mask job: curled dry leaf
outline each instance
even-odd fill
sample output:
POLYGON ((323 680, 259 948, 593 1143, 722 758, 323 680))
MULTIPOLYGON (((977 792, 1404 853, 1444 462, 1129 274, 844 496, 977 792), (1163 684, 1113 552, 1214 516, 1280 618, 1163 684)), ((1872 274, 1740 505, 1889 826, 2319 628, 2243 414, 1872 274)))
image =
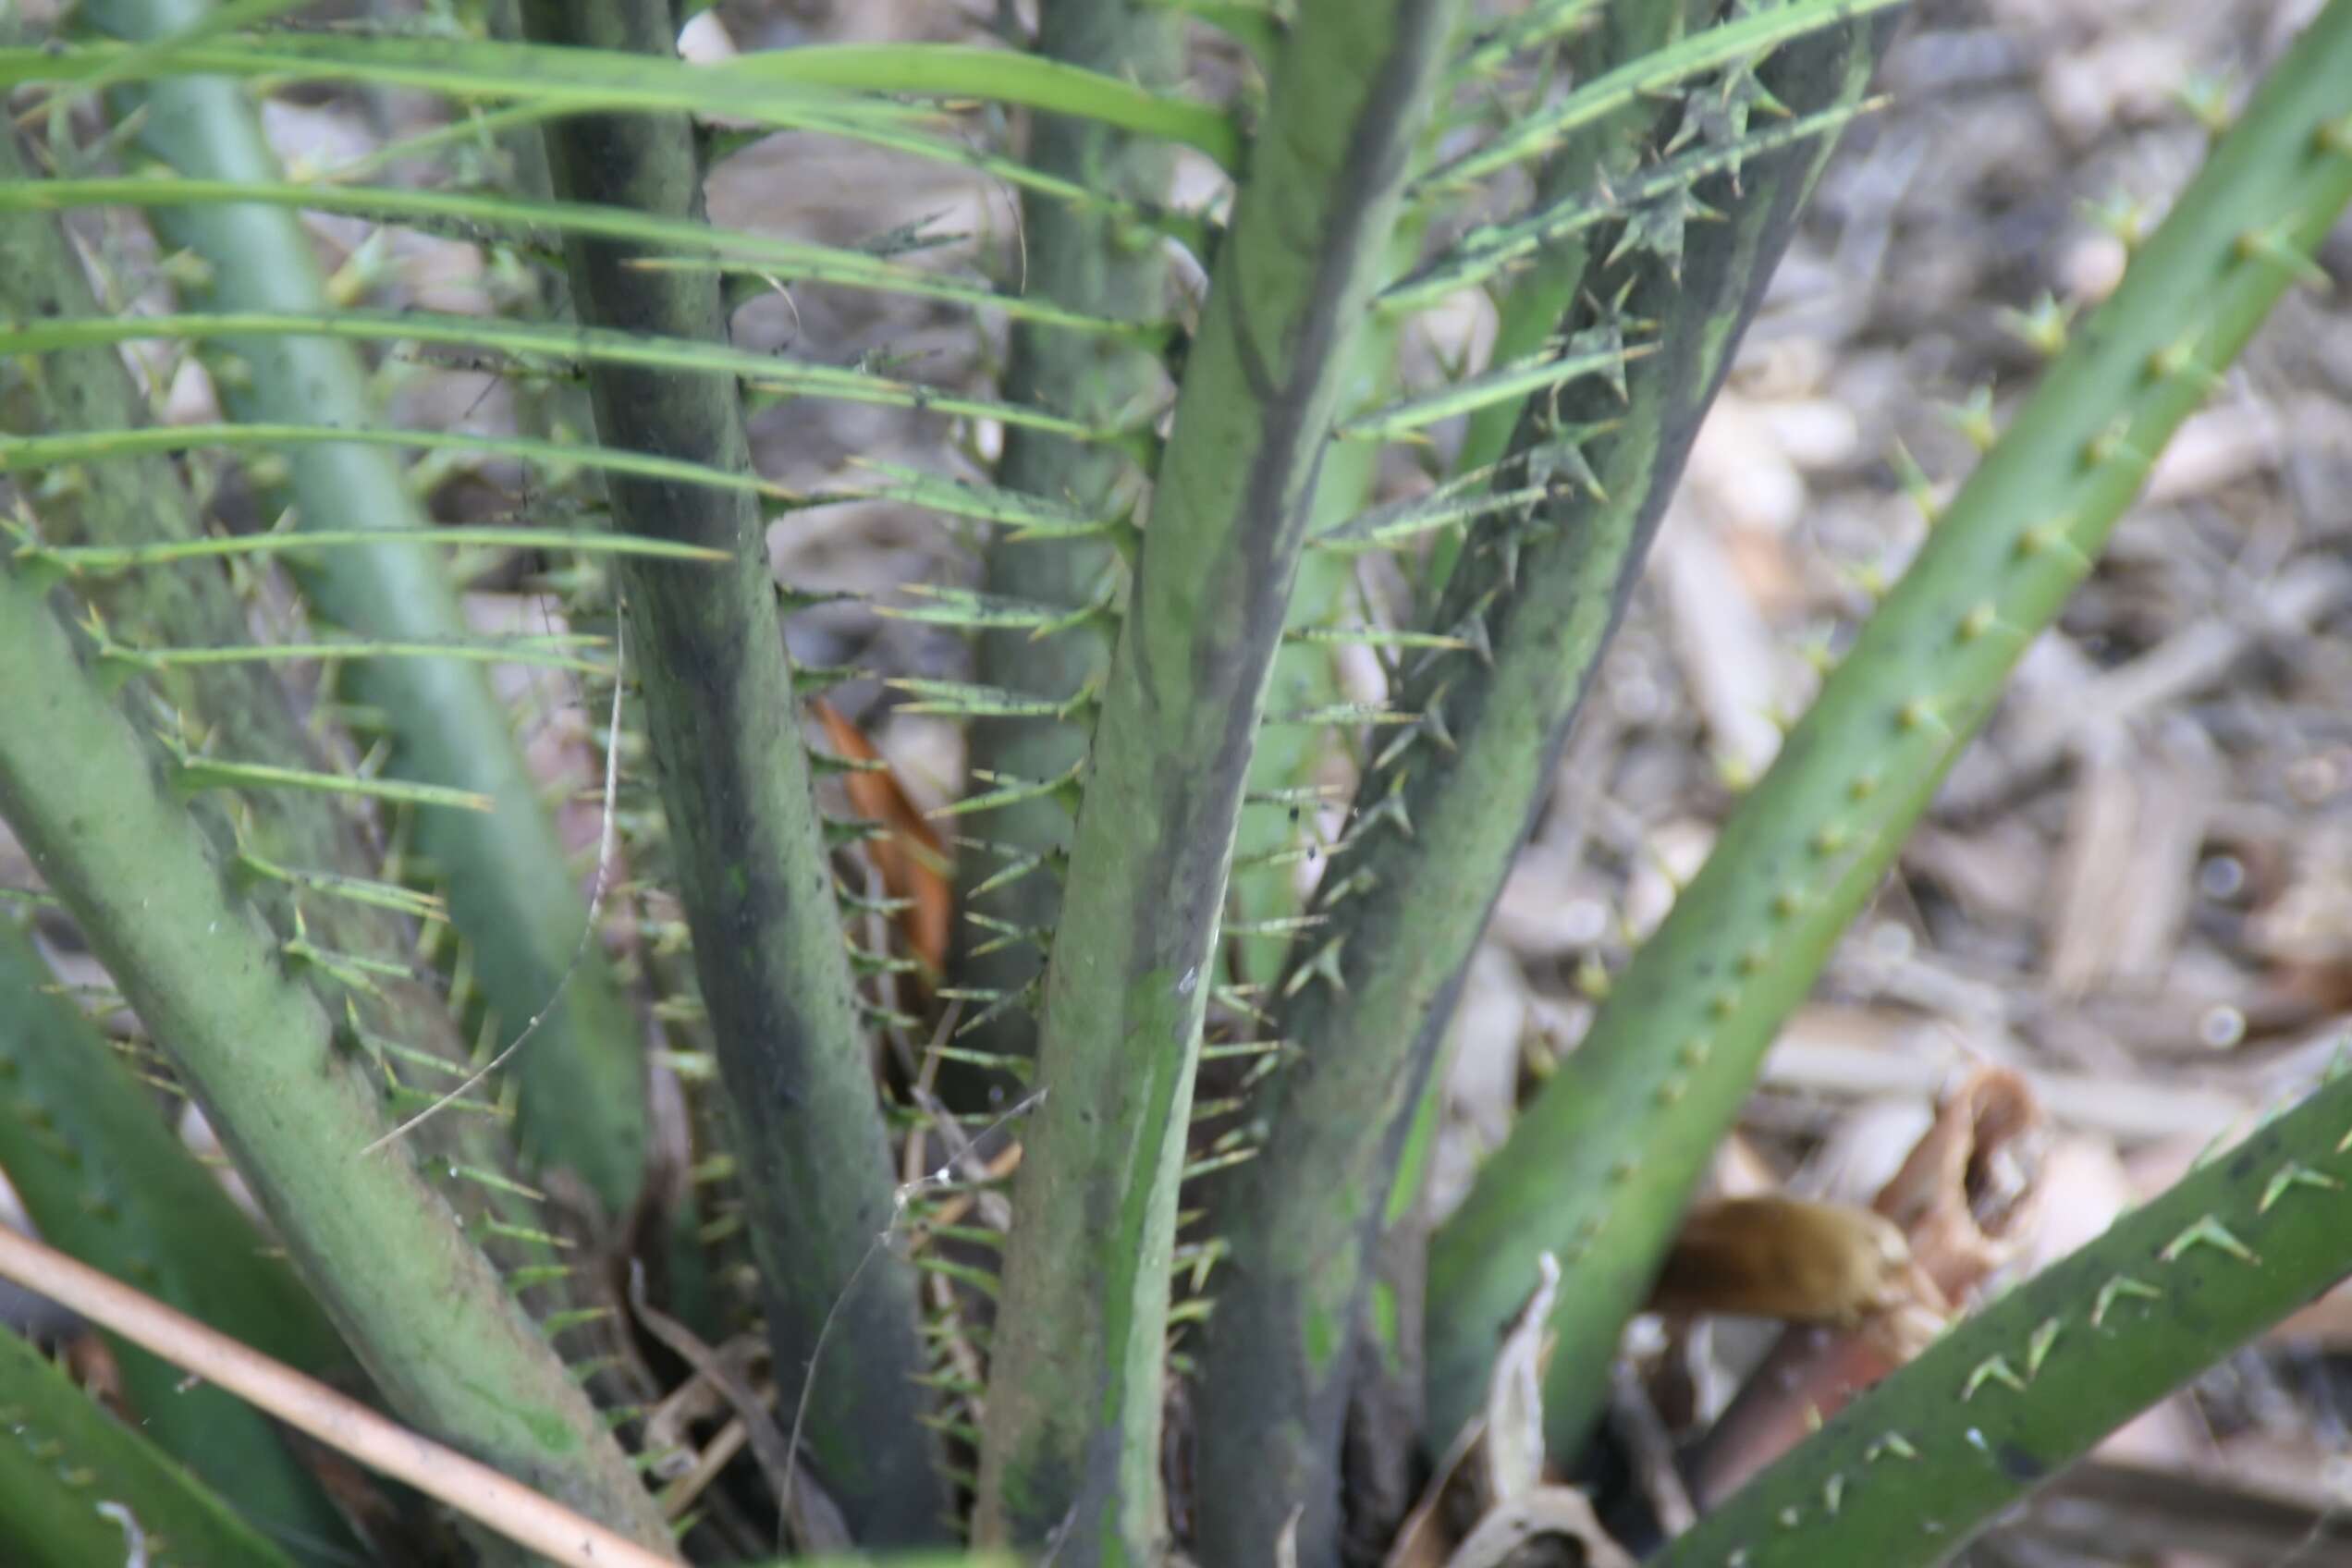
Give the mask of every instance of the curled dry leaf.
POLYGON ((812 704, 838 756, 861 766, 848 772, 843 782, 854 811, 885 829, 885 836, 868 840, 866 850, 888 898, 906 901, 896 921, 911 952, 935 975, 943 971, 950 936, 953 897, 949 857, 942 840, 864 732, 829 703, 819 697, 812 704))
POLYGON ((1587 1499, 1581 1492, 1561 1486, 1540 1486, 1530 1493, 1490 1510, 1447 1560, 1446 1568, 1499 1568, 1525 1543, 1544 1536, 1572 1539, 1579 1544, 1586 1568, 1635 1568, 1635 1559, 1605 1533, 1587 1499))
POLYGON ((1526 1496, 1540 1486, 1545 1455, 1541 1399, 1546 1329, 1561 1278, 1557 1258, 1547 1251, 1538 1256, 1538 1286, 1507 1329, 1492 1376, 1486 1408, 1484 1462, 1486 1502, 1498 1507, 1526 1496))
MULTIPOLYGON (((1546 1329, 1562 1275, 1556 1256, 1548 1251, 1538 1256, 1538 1280, 1530 1296, 1506 1327, 1482 1412, 1464 1427, 1437 1466, 1427 1489, 1405 1520, 1384 1560, 1384 1568, 1455 1568, 1462 1548, 1449 1553, 1442 1540, 1444 1502, 1468 1471, 1479 1477, 1479 1507, 1489 1517, 1513 1510, 1546 1492, 1560 1490, 1542 1485, 1544 1456, 1541 1385, 1547 1354, 1546 1329), (1468 1470, 1474 1456, 1479 1461, 1476 1471, 1468 1470)), ((1513 1543, 1529 1538, 1529 1530, 1509 1537, 1513 1543)))
POLYGON ((1875 1201, 1875 1208, 1902 1230, 1918 1264, 1951 1303, 1957 1303, 2016 1255, 2030 1231, 2048 1133, 2040 1109, 2026 1080, 2014 1072, 1988 1067, 1973 1073, 1945 1102, 1929 1130, 1875 1201))
POLYGON ((1541 1388, 1547 1322, 1561 1280, 1557 1259, 1549 1252, 1540 1255, 1538 1285, 1505 1331, 1483 1415, 1465 1431, 1404 1526, 1385 1562, 1392 1568, 1498 1568, 1524 1545, 1543 1536, 1574 1540, 1589 1568, 1635 1568, 1635 1561, 1603 1530, 1586 1497, 1574 1489, 1543 1482, 1544 1453, 1541 1388), (1449 1553, 1441 1554, 1437 1519, 1447 1488, 1473 1451, 1483 1455, 1484 1511, 1476 1524, 1449 1553))
POLYGON ((1918 1354, 1997 1268, 2015 1257, 2030 1232, 2039 1188, 2046 1123, 2025 1079, 2006 1070, 1988 1068, 1974 1072, 1947 1098, 1928 1132, 1874 1201, 1873 1208, 1901 1232, 1910 1255, 1873 1308, 1844 1328, 1801 1328, 1783 1335, 1709 1434, 1695 1464, 1694 1490, 1702 1508, 1711 1507, 1863 1390, 1918 1354))

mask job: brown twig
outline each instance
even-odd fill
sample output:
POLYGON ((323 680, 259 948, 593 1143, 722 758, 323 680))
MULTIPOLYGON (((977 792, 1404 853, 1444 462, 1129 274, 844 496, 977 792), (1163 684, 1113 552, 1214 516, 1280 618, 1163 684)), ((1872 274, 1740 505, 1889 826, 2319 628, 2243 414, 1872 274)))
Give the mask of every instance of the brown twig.
POLYGON ((174 1309, 31 1238, 0 1225, 0 1275, 30 1287, 368 1467, 414 1488, 527 1550, 569 1568, 669 1568, 676 1559, 662 1556, 452 1450, 447 1449, 174 1309))
POLYGON ((766 1403, 727 1363, 686 1326, 652 1305, 646 1298, 643 1265, 632 1259, 630 1271, 629 1298, 631 1308, 647 1331, 687 1362, 700 1378, 718 1391, 740 1421, 759 1464, 790 1511, 787 1518, 802 1550, 824 1552, 838 1551, 851 1545, 849 1530, 838 1507, 809 1476, 797 1475, 797 1459, 766 1403))

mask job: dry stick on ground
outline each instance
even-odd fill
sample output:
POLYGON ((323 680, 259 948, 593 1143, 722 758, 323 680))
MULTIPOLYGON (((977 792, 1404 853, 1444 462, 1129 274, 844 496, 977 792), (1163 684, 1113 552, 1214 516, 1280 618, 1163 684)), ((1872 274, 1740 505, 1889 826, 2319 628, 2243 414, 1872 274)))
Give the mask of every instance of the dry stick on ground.
POLYGON ((586 1568, 668 1568, 671 1562, 494 1470, 378 1415, 340 1393, 38 1242, 0 1225, 0 1277, 11 1279, 227 1391, 368 1467, 416 1488, 490 1529, 557 1563, 586 1568))
MULTIPOLYGON (((883 1253, 899 1232, 913 1199, 929 1188, 946 1185, 954 1179, 955 1167, 972 1146, 1046 1102, 1048 1090, 1041 1087, 1010 1109, 975 1139, 965 1140, 941 1167, 896 1189, 889 1221, 866 1249, 820 1322, 809 1355, 809 1372, 802 1387, 785 1452, 796 1458, 800 1452, 818 1363, 843 1305, 850 1299, 868 1265, 883 1253)), ((780 1513, 788 1519, 794 1517, 795 1501, 794 1486, 801 1477, 801 1467, 796 1462, 784 1471, 780 1513)), ((952 1132, 953 1121, 942 1118, 938 1124, 944 1132, 952 1132)))
POLYGON ((643 1260, 631 1260, 628 1294, 631 1306, 647 1331, 684 1360, 725 1399, 741 1423, 756 1460, 790 1512, 783 1517, 804 1551, 839 1551, 851 1546, 851 1537, 839 1509, 812 1479, 800 1474, 797 1460, 764 1401, 685 1325, 651 1305, 646 1297, 643 1260))

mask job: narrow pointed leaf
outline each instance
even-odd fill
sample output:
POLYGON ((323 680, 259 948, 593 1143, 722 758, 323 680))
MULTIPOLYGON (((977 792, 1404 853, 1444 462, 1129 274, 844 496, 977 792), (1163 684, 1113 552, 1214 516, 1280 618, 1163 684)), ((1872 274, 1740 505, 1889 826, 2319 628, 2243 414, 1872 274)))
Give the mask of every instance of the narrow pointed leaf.
POLYGON ((192 1568, 293 1568, 293 1560, 148 1439, 114 1419, 18 1334, 0 1328, 0 1556, 19 1568, 92 1568, 92 1564, 148 1563, 150 1549, 168 1545, 168 1562, 192 1568))
POLYGON ((128 81, 183 73, 293 81, 346 81, 493 100, 551 99, 603 110, 727 115, 786 128, 823 129, 907 120, 910 115, 877 93, 986 100, 1079 116, 1194 147, 1228 167, 1238 162, 1238 130, 1229 117, 1210 104, 1151 93, 1125 81, 1018 53, 949 44, 835 45, 754 53, 720 64, 692 65, 675 59, 639 60, 594 49, 453 38, 276 31, 222 39, 185 34, 135 52, 104 44, 0 51, 0 85, 107 80, 128 81))
MULTIPOLYGON (((263 1236, 164 1121, 151 1090, 53 987, 53 977, 22 928, 0 915, 0 1079, 8 1106, 0 1118, 0 1166, 38 1231, 51 1244, 247 1342, 269 1342, 278 1356, 315 1376, 351 1376, 355 1370, 333 1329, 282 1259, 270 1256, 263 1236)), ((183 1373, 138 1347, 112 1341, 123 1394, 150 1440, 281 1538, 349 1547, 340 1517, 268 1423, 241 1403, 214 1388, 187 1386, 183 1373)), ((0 1420, 0 1445, 11 1449, 27 1436, 15 1421, 0 1420)), ((107 1494, 81 1488, 79 1501, 85 1510, 107 1494)), ((84 1462, 60 1456, 52 1472, 60 1476, 84 1462)), ((22 1346, 11 1339, 0 1351, 21 1356, 22 1346)), ((23 1403, 21 1387, 0 1403, 23 1403)))

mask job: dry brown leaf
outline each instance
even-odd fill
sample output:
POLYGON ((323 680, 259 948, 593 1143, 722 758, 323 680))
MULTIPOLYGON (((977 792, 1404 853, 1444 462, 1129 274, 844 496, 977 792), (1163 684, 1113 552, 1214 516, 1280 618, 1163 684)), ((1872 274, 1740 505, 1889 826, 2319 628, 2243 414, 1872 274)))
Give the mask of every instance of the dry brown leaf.
POLYGON ((1573 1538, 1581 1547, 1587 1568, 1635 1568, 1635 1559, 1607 1535, 1584 1494, 1564 1487, 1547 1485, 1488 1513, 1446 1562, 1446 1568, 1498 1568, 1522 1545, 1541 1536, 1573 1538))
MULTIPOLYGON (((913 955, 935 975, 944 971, 951 929, 953 896, 945 845, 892 772, 886 766, 859 767, 846 774, 844 783, 852 807, 860 815, 886 828, 886 836, 867 840, 865 848, 889 898, 910 901, 897 915, 898 926, 913 955)), ((881 755, 862 730, 830 704, 819 697, 812 704, 838 756, 858 764, 881 763, 881 755)))
POLYGON ((1984 1068, 1972 1074, 1939 1109, 1935 1121, 1872 1205, 1907 1243, 1908 1263, 1886 1281, 1881 1302, 1858 1322, 1844 1329, 1797 1329, 1783 1335, 1715 1427, 1694 1464, 1694 1490, 1702 1508, 1711 1507, 1858 1394, 1919 1353, 1964 1300, 2023 1247, 2036 1212, 2044 1140, 2044 1119, 2024 1078, 2004 1069, 1984 1068))
POLYGON ((1548 1251, 1538 1257, 1539 1284, 1505 1333, 1492 1375, 1486 1406, 1485 1476, 1487 1501, 1491 1505, 1503 1505, 1531 1494, 1541 1483, 1545 1454, 1542 1417, 1541 1389, 1547 1326, 1561 1278, 1557 1258, 1548 1251))
POLYGON ((1491 1513, 1553 1489, 1542 1486, 1543 1447, 1540 1384, 1546 1354, 1545 1329, 1561 1278, 1557 1258, 1548 1251, 1539 1256, 1537 1285, 1505 1330, 1484 1409, 1465 1425, 1434 1469, 1427 1488, 1402 1525, 1383 1561, 1383 1568, 1453 1568, 1457 1553, 1446 1549, 1442 1504, 1466 1474, 1476 1474, 1483 1494, 1478 1501, 1491 1513), (1468 1468, 1475 1455, 1479 1463, 1475 1473, 1468 1468))
POLYGON ((1902 1230, 1917 1260, 1948 1302, 1956 1303, 1976 1290, 1992 1271, 2014 1257, 2031 1231, 2039 1192, 2040 1165, 2047 1147, 2046 1123, 2031 1089, 2023 1076, 2004 1069, 1985 1067, 1971 1074, 1944 1102, 1929 1132, 1876 1200, 1875 1207, 1902 1230))

